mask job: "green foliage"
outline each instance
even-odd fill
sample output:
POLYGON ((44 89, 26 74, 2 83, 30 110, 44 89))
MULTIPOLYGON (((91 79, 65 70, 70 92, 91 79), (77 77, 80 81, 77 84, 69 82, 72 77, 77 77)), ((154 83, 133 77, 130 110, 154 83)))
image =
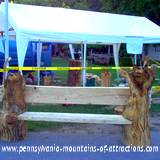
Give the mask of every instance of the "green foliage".
POLYGON ((158 24, 159 23, 160 15, 160 5, 159 0, 102 0, 102 6, 101 11, 111 12, 116 13, 125 14, 141 16, 144 16, 150 19, 158 24))
POLYGON ((84 1, 78 0, 74 1, 76 0, 37 0, 39 1, 35 0, 16 0, 13 2, 18 3, 26 4, 39 5, 47 6, 60 7, 69 8, 84 9, 89 9, 87 4, 87 0, 82 0, 84 1))
POLYGON ((77 9, 88 10, 89 10, 89 6, 88 5, 87 0, 82 1, 80 0, 78 2, 78 0, 74 3, 73 8, 77 9))

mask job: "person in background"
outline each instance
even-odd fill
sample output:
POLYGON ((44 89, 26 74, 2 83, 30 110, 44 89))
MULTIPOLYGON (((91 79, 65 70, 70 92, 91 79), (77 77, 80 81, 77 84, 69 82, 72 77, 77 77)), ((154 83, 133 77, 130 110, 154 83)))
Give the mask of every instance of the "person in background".
POLYGON ((32 73, 33 72, 29 72, 26 79, 26 84, 30 85, 34 85, 35 79, 32 73))

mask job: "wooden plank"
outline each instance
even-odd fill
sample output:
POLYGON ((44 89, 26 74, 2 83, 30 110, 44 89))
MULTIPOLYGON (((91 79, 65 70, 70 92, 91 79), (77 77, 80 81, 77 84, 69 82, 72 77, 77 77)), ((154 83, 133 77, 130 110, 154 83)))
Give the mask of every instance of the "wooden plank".
MULTIPOLYGON (((46 86, 26 86, 25 96, 26 98, 26 102, 29 103, 35 103, 40 104, 38 103, 51 104, 63 104, 67 103, 72 104, 90 104, 109 105, 125 105, 128 103, 129 93, 130 95, 129 88, 127 87, 78 87, 66 87, 46 86)), ((152 101, 153 104, 159 104, 160 102, 160 98, 153 98, 152 101)), ((0 101, 2 101, 3 93, 4 95, 3 90, 1 85, 0 87, 0 101)))
POLYGON ((118 115, 112 115, 94 114, 87 114, 69 113, 59 113, 41 112, 26 112, 24 113, 19 115, 18 118, 19 120, 34 121, 41 121, 58 122, 64 122, 69 123, 67 122, 76 123, 85 123, 108 124, 131 124, 131 121, 128 120, 123 117, 124 116, 118 115))
MULTIPOLYGON (((90 104, 109 105, 126 105, 128 101, 129 93, 129 89, 124 87, 125 88, 105 87, 66 87, 48 86, 26 86, 25 97, 26 97, 26 101, 27 103, 31 103, 58 104, 66 104, 64 103, 73 104, 90 104)), ((0 88, 0 100, 2 100, 2 88, 0 88)))
POLYGON ((129 90, 126 88, 115 88, 95 87, 84 87, 86 88, 80 87, 63 87, 43 86, 35 87, 31 86, 27 86, 26 89, 26 102, 33 103, 43 103, 66 104, 64 103, 73 104, 90 104, 109 105, 123 105, 127 104, 129 95, 129 90))

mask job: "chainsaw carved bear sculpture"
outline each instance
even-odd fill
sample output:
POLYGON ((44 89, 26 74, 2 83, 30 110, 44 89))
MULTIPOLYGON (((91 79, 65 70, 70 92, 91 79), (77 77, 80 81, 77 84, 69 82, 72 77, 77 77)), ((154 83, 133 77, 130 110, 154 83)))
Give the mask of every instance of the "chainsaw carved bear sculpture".
POLYGON ((109 87, 110 85, 111 77, 111 73, 110 72, 106 70, 102 70, 100 78, 99 76, 94 76, 95 80, 96 78, 96 83, 101 86, 104 87, 109 87))
POLYGON ((103 70, 101 74, 101 86, 104 87, 109 87, 110 86, 111 74, 109 71, 105 70, 103 70))
MULTIPOLYGON (((67 85, 70 86, 80 86, 81 84, 81 71, 79 70, 69 70, 68 73, 67 85)), ((81 61, 77 60, 69 60, 69 65, 67 66, 72 67, 81 67, 81 61)))
POLYGON ((2 109, 0 115, 0 138, 1 140, 14 141, 22 139, 26 136, 26 126, 24 122, 25 121, 18 121, 17 116, 18 115, 26 111, 26 106, 24 96, 24 89, 25 85, 23 77, 21 76, 19 72, 15 72, 17 73, 9 73, 4 83, 4 96, 2 102, 2 109))
POLYGON ((125 118, 131 121, 132 121, 132 125, 126 125, 124 126, 123 135, 124 144, 129 145, 139 146, 143 146, 145 147, 151 144, 150 140, 149 121, 149 100, 148 93, 151 87, 152 82, 154 78, 154 73, 155 73, 153 68, 149 69, 144 62, 144 67, 134 67, 132 71, 129 73, 123 70, 120 71, 120 75, 126 79, 127 79, 128 83, 129 83, 130 93, 129 101, 127 107, 126 105, 122 114, 125 118))

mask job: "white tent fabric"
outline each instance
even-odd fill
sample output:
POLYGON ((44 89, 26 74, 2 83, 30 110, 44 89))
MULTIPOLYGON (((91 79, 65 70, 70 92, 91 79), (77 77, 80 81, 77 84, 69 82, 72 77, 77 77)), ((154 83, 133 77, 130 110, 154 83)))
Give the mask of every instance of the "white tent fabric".
MULTIPOLYGON (((29 41, 52 41, 56 42, 77 43, 84 43, 91 44, 98 43, 96 44, 121 43, 126 43, 130 44, 130 40, 128 43, 128 37, 132 39, 133 43, 138 39, 135 38, 142 38, 142 43, 160 43, 160 27, 144 17, 130 16, 114 14, 85 11, 69 9, 48 7, 37 6, 17 4, 9 4, 9 21, 10 25, 15 29, 16 35, 18 55, 19 65, 23 66, 24 59, 27 47, 29 41)), ((0 10, 4 15, 4 3, 1 3, 0 10)))
POLYGON ((17 53, 18 61, 19 66, 23 66, 25 58, 25 56, 28 46, 29 41, 29 37, 22 33, 18 30, 16 30, 16 37, 17 47, 17 51, 18 55, 17 53))
MULTIPOLYGON (((4 23, 4 13, 3 15, 0 9, 0 31, 3 32, 4 32, 4 26, 5 28, 4 23)), ((15 39, 14 36, 15 38, 15 34, 14 30, 10 30, 12 27, 9 23, 8 29, 9 28, 9 34, 8 32, 10 39, 15 39)))
POLYGON ((127 42, 127 53, 132 54, 142 54, 143 50, 143 38, 139 37, 141 38, 137 38, 131 39, 133 38, 126 38, 128 39, 127 42))

